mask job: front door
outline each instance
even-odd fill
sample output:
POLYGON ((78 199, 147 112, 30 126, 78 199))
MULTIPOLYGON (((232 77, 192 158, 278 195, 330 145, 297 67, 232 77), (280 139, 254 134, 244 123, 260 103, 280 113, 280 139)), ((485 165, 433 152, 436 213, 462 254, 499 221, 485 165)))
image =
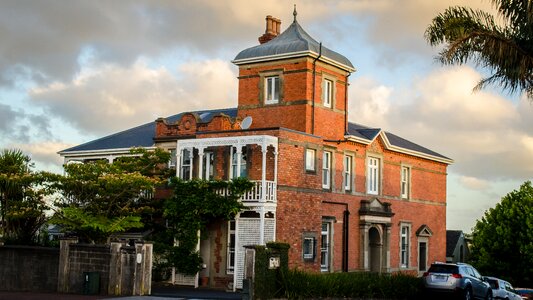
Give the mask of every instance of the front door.
POLYGON ((381 239, 380 234, 377 228, 373 227, 369 229, 369 250, 370 258, 369 256, 370 266, 370 272, 381 272, 381 239))

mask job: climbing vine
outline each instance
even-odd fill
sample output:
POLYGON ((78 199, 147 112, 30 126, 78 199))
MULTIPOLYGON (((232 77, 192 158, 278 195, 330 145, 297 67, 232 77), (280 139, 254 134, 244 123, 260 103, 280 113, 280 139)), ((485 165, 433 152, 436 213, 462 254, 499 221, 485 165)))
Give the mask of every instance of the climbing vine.
POLYGON ((198 233, 205 232, 209 223, 218 220, 232 220, 244 207, 239 199, 242 195, 253 188, 254 183, 244 178, 237 178, 230 181, 210 180, 195 179, 187 181, 176 178, 172 178, 171 185, 174 189, 174 195, 165 201, 164 214, 167 224, 167 228, 165 236, 167 240, 161 251, 169 267, 175 267, 178 272, 191 275, 197 273, 201 268, 202 260, 196 249, 199 237, 198 233))

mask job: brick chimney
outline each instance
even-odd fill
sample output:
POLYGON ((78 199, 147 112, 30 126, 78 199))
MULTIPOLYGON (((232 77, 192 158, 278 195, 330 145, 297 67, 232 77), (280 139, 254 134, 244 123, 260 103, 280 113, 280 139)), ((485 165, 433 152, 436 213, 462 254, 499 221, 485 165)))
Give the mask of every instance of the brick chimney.
POLYGON ((280 32, 281 20, 268 15, 267 17, 266 15, 266 29, 264 34, 258 38, 258 39, 260 43, 261 44, 265 43, 271 40, 280 34, 280 32))

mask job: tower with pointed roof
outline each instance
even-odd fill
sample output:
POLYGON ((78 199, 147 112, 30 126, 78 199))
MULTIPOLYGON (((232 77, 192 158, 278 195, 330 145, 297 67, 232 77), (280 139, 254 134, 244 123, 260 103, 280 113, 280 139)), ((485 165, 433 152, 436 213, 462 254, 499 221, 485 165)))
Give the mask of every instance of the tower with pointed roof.
POLYGON ((342 139, 347 131, 347 97, 348 77, 355 70, 351 62, 344 56, 319 43, 304 30, 297 21, 297 13, 295 7, 293 23, 279 35, 279 20, 268 16, 265 34, 259 38, 261 44, 241 51, 232 62, 239 67, 238 115, 243 118, 249 116, 253 118, 253 128, 269 128, 282 127, 324 137, 330 139, 342 139))

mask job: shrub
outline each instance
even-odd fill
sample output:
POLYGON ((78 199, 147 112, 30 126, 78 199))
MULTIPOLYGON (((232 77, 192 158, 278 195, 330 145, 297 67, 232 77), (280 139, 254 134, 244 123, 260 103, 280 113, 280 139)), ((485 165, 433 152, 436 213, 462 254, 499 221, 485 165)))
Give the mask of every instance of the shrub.
POLYGON ((414 276, 403 274, 381 274, 362 272, 319 274, 317 273, 309 273, 299 270, 291 270, 283 273, 281 279, 284 296, 290 299, 329 298, 395 299, 417 299, 421 290, 421 280, 414 276))

